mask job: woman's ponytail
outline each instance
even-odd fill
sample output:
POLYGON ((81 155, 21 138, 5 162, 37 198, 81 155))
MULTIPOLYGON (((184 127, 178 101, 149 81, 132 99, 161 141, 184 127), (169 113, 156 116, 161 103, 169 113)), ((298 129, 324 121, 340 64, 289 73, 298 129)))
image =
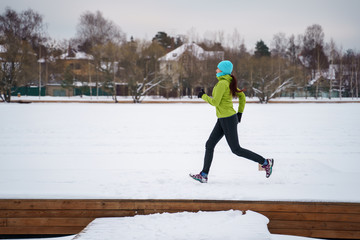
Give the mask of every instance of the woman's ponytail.
POLYGON ((233 97, 236 97, 236 93, 242 92, 242 90, 239 90, 237 87, 237 81, 234 75, 231 75, 232 79, 231 83, 230 84, 230 90, 233 97))

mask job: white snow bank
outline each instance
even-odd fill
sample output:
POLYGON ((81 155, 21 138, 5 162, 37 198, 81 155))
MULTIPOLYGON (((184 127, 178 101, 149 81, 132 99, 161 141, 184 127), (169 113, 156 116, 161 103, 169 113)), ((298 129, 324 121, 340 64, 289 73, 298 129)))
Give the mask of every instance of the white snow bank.
POLYGON ((141 216, 118 218, 99 218, 90 223, 87 228, 74 239, 80 240, 98 240, 129 239, 133 240, 137 239, 141 240, 145 239, 150 240, 165 240, 170 239, 174 240, 179 239, 205 239, 209 240, 214 239, 237 239, 254 240, 271 239, 271 235, 267 228, 268 220, 265 216, 248 210, 244 216, 241 211, 227 211, 225 212, 205 212, 191 213, 187 212, 170 214, 169 213, 148 215, 149 216, 141 216))

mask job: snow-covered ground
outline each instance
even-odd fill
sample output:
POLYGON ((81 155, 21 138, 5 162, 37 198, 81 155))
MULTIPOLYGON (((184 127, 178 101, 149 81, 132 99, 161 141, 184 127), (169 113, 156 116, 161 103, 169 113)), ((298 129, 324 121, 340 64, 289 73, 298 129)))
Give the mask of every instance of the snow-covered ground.
POLYGON ((299 240, 308 238, 303 238, 270 234, 267 228, 269 220, 262 215, 248 210, 244 216, 241 211, 230 211, 216 212, 208 212, 188 213, 188 212, 169 214, 170 213, 159 214, 155 214, 148 216, 139 216, 123 218, 100 218, 95 220, 81 233, 75 238, 78 240, 97 240, 128 239, 137 240, 146 239, 150 240, 185 239, 194 239, 215 240, 226 239, 265 240, 299 240))
MULTIPOLYGON (((257 164, 233 155, 224 139, 220 141, 216 149, 208 184, 201 184, 188 177, 188 172, 200 172, 202 165, 205 143, 216 121, 215 109, 207 104, 92 104, 80 103, 62 104, 50 103, 12 104, 0 103, 0 198, 112 198, 135 199, 203 199, 254 200, 337 201, 360 202, 360 195, 357 186, 359 172, 358 163, 360 156, 360 107, 359 103, 347 104, 247 104, 242 121, 238 128, 241 145, 267 157, 273 157, 276 161, 273 174, 269 179, 265 179, 265 173, 257 171, 257 164)), ((169 229, 176 228, 179 222, 191 226, 204 218, 211 222, 222 218, 226 222, 234 221, 236 217, 245 218, 246 223, 257 222, 255 215, 234 216, 237 211, 229 212, 224 211, 205 217, 206 213, 190 213, 141 216, 111 221, 113 225, 120 221, 144 221, 139 226, 143 229, 149 227, 146 223, 157 219, 169 229)), ((301 239, 296 237, 271 235, 271 239, 301 239)), ((194 231, 194 239, 204 239, 201 231, 194 231)), ((179 240, 188 235, 190 231, 184 231, 179 240)), ((72 236, 58 239, 69 240, 72 236)), ((235 223, 228 226, 238 227, 235 223)), ((250 234, 248 239, 255 235, 250 234)))
POLYGON ((226 212, 211 212, 164 214, 155 214, 151 216, 138 216, 127 218, 101 218, 94 221, 78 237, 79 240, 94 240, 129 239, 129 235, 133 239, 147 239, 151 240, 182 239, 239 239, 239 237, 249 240, 270 239, 271 235, 267 228, 269 220, 262 215, 254 212, 249 211, 243 216, 241 211, 228 211, 226 212))
POLYGON ((265 179, 265 173, 257 171, 257 164, 232 154, 225 140, 221 140, 216 148, 208 184, 201 184, 190 179, 189 172, 199 172, 202 167, 205 143, 216 121, 215 109, 207 104, 90 104, 83 103, 59 104, 52 103, 14 104, 1 103, 0 108, 1 115, 0 122, 0 198, 104 198, 151 199, 202 199, 336 201, 360 202, 360 194, 356 187, 360 170, 357 166, 360 158, 360 105, 356 103, 352 104, 247 104, 242 121, 238 128, 241 145, 266 157, 272 157, 276 160, 273 174, 270 179, 265 179))

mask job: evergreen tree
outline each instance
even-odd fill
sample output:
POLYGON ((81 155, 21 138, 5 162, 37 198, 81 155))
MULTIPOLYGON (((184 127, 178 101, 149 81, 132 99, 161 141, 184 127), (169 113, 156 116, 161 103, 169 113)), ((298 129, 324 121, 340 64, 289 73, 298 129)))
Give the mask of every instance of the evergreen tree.
POLYGON ((256 43, 255 52, 255 56, 258 57, 268 56, 269 58, 271 55, 271 54, 268 47, 267 46, 262 40, 261 40, 256 43))
MULTIPOLYGON (((174 40, 175 39, 167 35, 167 33, 163 32, 158 32, 152 40, 154 43, 154 41, 156 42, 164 48, 167 49, 173 49, 175 44, 174 40)), ((177 40, 178 41, 181 39, 177 40)))

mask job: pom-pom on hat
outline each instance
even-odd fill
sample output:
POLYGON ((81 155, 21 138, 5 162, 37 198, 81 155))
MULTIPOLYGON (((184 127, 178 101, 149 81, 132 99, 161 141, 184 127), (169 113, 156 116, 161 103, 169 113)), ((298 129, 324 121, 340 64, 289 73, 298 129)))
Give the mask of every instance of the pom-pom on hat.
POLYGON ((218 64, 217 68, 221 70, 224 75, 229 74, 231 74, 233 69, 233 65, 230 61, 226 60, 223 61, 222 61, 218 64))

